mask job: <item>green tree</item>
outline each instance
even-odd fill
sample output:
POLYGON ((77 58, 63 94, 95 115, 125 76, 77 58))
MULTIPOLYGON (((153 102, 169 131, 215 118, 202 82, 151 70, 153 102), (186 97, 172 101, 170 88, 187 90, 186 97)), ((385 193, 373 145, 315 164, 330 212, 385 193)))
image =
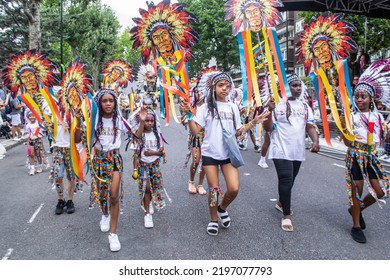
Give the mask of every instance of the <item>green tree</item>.
POLYGON ((124 59, 125 60, 134 68, 141 58, 141 48, 137 49, 139 50, 134 50, 132 47, 133 41, 130 41, 130 27, 127 27, 122 33, 120 37, 118 39, 118 45, 117 50, 115 54, 115 57, 124 59))
POLYGON ((195 45, 192 50, 195 54, 195 58, 189 62, 190 75, 194 75, 199 72, 203 66, 207 66, 209 61, 213 57, 215 57, 217 61, 217 66, 226 71, 230 71, 234 69, 239 69, 239 56, 237 39, 232 36, 232 21, 225 21, 225 16, 224 7, 225 0, 210 0, 206 1, 198 0, 181 0, 180 2, 186 3, 187 7, 186 9, 196 15, 198 19, 198 24, 194 24, 193 27, 200 37, 199 43, 195 45))

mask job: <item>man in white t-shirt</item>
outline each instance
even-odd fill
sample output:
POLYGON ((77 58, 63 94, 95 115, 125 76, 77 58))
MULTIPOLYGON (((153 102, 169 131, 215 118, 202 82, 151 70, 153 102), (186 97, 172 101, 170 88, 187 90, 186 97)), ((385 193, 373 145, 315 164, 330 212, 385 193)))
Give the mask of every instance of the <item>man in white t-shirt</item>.
POLYGON ((307 132, 312 141, 310 151, 315 152, 319 151, 318 135, 313 125, 314 121, 312 109, 304 102, 298 99, 301 93, 301 81, 296 74, 289 74, 288 81, 292 95, 287 100, 283 100, 275 106, 273 101, 269 103, 269 110, 273 112, 273 118, 270 118, 264 122, 264 127, 266 131, 272 132, 271 137, 271 143, 269 149, 269 158, 273 159, 278 177, 278 183, 279 201, 274 207, 283 213, 283 217, 281 222, 281 226, 284 231, 293 231, 291 219, 292 214, 291 207, 291 193, 295 178, 299 171, 301 163, 305 160, 305 137, 307 132))

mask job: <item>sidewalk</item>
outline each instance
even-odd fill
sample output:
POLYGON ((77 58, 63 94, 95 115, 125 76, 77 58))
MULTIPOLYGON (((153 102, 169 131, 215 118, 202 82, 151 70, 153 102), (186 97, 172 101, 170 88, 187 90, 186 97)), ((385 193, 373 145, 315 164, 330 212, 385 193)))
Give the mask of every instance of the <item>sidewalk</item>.
POLYGON ((0 138, 0 143, 4 146, 7 151, 8 151, 14 147, 22 144, 27 140, 23 139, 22 139, 18 141, 15 141, 11 139, 0 138))
POLYGON ((332 146, 328 146, 328 145, 325 140, 325 138, 321 138, 320 136, 319 141, 320 147, 323 148, 333 149, 337 150, 341 152, 346 152, 347 150, 347 145, 346 147, 343 141, 341 141, 337 140, 333 138, 330 139, 330 141, 332 146))

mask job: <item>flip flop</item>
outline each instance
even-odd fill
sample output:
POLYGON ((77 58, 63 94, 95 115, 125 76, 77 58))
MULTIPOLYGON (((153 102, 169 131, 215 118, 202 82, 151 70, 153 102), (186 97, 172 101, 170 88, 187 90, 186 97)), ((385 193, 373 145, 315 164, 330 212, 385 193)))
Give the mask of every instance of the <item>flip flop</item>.
POLYGON ((188 189, 189 193, 194 194, 198 193, 197 192, 197 189, 195 185, 193 183, 189 182, 188 185, 188 189))
MULTIPOLYGON (((276 203, 275 206, 276 209, 283 214, 283 208, 276 203)), ((293 213, 293 211, 291 208, 290 210, 290 214, 292 217, 293 213)))
POLYGON ((281 226, 282 230, 286 231, 287 232, 292 232, 293 230, 293 226, 291 220, 292 219, 286 218, 282 218, 281 222, 281 226))
POLYGON ((201 195, 205 195, 207 192, 202 185, 198 185, 197 190, 197 192, 201 195))

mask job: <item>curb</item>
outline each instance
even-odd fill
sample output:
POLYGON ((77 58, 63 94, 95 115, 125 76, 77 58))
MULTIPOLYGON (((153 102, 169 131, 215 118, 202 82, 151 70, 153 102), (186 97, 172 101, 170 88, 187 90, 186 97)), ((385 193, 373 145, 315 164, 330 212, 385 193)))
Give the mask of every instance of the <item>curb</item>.
POLYGON ((4 140, 0 142, 5 148, 7 152, 8 151, 13 148, 26 142, 26 140, 16 141, 11 140, 13 139, 4 139, 4 140))

